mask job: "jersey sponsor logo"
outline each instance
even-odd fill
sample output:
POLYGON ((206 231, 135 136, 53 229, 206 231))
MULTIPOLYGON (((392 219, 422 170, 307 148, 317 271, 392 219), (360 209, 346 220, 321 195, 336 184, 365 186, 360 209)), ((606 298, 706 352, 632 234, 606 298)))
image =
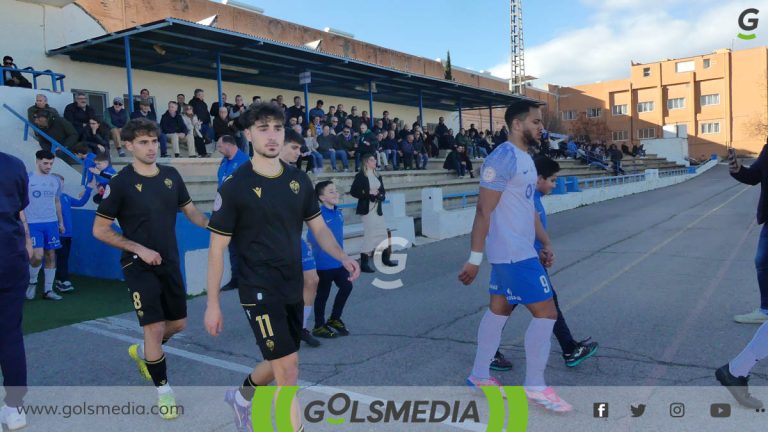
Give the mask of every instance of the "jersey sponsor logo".
POLYGON ((222 198, 220 194, 218 193, 217 192, 214 202, 213 207, 213 211, 219 211, 222 205, 222 198))
POLYGON ((165 181, 164 182, 165 186, 169 188, 170 189, 172 188, 173 184, 172 180, 171 180, 167 178, 163 180, 165 181))
POLYGON ((533 185, 531 184, 529 184, 526 189, 526 198, 529 199, 533 196, 533 185))
POLYGON ((289 185, 291 190, 294 194, 298 194, 300 190, 300 186, 298 182, 296 180, 292 180, 289 185))
POLYGON ((139 183, 139 184, 134 185, 136 186, 134 187, 140 192, 142 191, 143 185, 139 183))
POLYGON ((253 190, 259 199, 260 197, 261 199, 262 192, 262 188, 258 187, 254 187, 253 190))
POLYGON ((483 169, 482 178, 484 181, 489 182, 493 181, 496 177, 496 172, 494 168, 489 166, 483 169))
POLYGON ((32 192, 32 196, 35 198, 40 198, 42 194, 42 192, 38 190, 36 190, 32 192))
POLYGON ((106 199, 109 197, 111 190, 109 185, 107 185, 105 189, 103 194, 102 199, 106 199))

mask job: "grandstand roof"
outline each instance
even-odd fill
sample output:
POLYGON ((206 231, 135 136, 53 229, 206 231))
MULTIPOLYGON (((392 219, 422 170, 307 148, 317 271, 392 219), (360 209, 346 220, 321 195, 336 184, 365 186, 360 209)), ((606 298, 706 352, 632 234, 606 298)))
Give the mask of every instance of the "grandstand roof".
POLYGON ((455 110, 460 97, 464 109, 505 106, 524 97, 507 92, 490 90, 385 67, 312 49, 302 45, 294 45, 174 18, 167 18, 50 50, 47 55, 68 55, 72 60, 121 67, 125 66, 124 36, 130 36, 132 68, 216 80, 216 55, 220 53, 222 65, 222 80, 267 87, 302 90, 299 84, 299 73, 311 70, 310 92, 367 100, 369 79, 375 83, 374 101, 413 106, 418 105, 418 92, 422 91, 424 107, 448 111, 455 110))

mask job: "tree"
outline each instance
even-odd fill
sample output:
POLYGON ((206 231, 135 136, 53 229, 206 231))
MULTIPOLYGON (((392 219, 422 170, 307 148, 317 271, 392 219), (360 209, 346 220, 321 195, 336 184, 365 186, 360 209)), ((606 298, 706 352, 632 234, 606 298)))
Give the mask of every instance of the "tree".
POLYGON ((563 134, 567 132, 563 126, 563 125, 560 117, 557 112, 550 110, 543 106, 542 111, 542 121, 545 129, 551 132, 563 134))
POLYGON ((444 79, 449 80, 453 81, 454 79, 452 75, 452 68, 451 64, 450 51, 447 52, 447 57, 446 62, 444 66, 444 79))
POLYGON ((611 131, 606 122, 602 117, 594 118, 588 118, 584 112, 581 112, 573 122, 570 134, 576 137, 583 137, 585 141, 593 143, 599 141, 606 143, 611 142, 611 131))

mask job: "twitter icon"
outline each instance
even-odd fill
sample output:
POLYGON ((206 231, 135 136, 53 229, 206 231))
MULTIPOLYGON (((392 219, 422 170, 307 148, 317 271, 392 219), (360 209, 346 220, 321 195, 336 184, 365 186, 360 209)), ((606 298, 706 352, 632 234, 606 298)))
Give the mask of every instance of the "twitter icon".
POLYGON ((640 404, 636 406, 632 405, 630 407, 632 415, 632 417, 640 417, 644 414, 646 406, 645 404, 640 404))

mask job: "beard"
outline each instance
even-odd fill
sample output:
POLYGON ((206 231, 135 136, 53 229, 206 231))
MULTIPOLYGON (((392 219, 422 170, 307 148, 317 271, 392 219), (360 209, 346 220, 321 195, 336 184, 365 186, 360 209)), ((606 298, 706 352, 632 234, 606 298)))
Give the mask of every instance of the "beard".
POLYGON ((540 145, 540 141, 534 137, 532 133, 530 131, 526 130, 523 132, 524 144, 530 148, 538 148, 540 145))

